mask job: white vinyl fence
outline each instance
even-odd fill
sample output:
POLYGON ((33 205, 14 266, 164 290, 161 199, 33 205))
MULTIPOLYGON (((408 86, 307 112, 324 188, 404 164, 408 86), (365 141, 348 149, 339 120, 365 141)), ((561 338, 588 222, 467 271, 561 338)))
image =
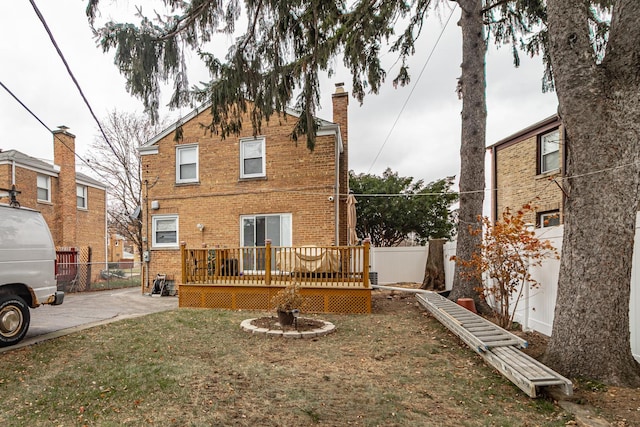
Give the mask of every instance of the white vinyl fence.
POLYGON ((378 284, 390 284, 403 282, 422 283, 424 276, 428 251, 428 246, 417 246, 413 247, 372 247, 370 257, 371 267, 371 271, 378 273, 378 284))
MULTIPOLYGON (((521 324, 525 330, 531 329, 548 336, 552 334, 552 328, 556 298, 560 261, 555 259, 545 259, 540 267, 532 267, 532 276, 540 285, 536 289, 523 289, 523 298, 519 301, 516 311, 515 320, 521 324)), ((378 271, 378 284, 387 284, 401 282, 411 282, 422 283, 428 251, 428 247, 395 247, 393 248, 372 248, 371 263, 371 271, 378 271)), ((631 347, 635 358, 640 362, 640 215, 636 221, 636 232, 632 270, 630 306, 630 329, 631 347)), ((450 258, 455 254, 456 242, 446 242, 444 248, 445 277, 446 289, 452 288, 455 263, 450 258)), ((563 226, 536 229, 536 236, 549 241, 560 251, 562 247, 563 226)))

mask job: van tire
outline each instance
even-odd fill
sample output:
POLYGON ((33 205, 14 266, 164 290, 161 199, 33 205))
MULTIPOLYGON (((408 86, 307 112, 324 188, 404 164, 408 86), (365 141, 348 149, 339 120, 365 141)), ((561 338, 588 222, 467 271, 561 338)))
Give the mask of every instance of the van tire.
POLYGON ((30 321, 30 314, 29 309, 26 303, 21 297, 12 295, 0 296, 0 347, 4 347, 14 345, 23 339, 29 327, 30 321))

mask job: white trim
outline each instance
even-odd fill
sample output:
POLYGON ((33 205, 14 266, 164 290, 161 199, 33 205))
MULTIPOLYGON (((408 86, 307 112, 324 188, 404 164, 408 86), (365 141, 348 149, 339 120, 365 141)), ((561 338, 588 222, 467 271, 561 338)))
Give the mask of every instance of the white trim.
POLYGON ((260 137, 244 138, 240 138, 240 178, 257 178, 266 176, 266 140, 265 136, 258 136, 260 137), (244 162, 245 158, 244 153, 246 143, 251 143, 254 142, 259 142, 261 145, 261 167, 262 171, 258 173, 253 173, 249 174, 245 173, 244 168, 244 162))
POLYGON ((179 216, 176 214, 168 214, 166 215, 152 215, 152 248, 179 248, 179 216), (174 220, 175 222, 176 239, 175 243, 156 243, 156 222, 159 220, 174 220))
POLYGON ((176 183, 194 183, 199 181, 199 149, 198 144, 185 144, 176 146, 175 165, 175 173, 176 183), (195 163, 195 178, 191 178, 185 179, 181 178, 180 174, 181 158, 181 153, 190 149, 195 149, 195 154, 196 158, 195 163))
POLYGON ((158 146, 151 146, 147 147, 139 147, 138 149, 139 153, 141 156, 150 155, 154 155, 159 153, 159 150, 158 146))
POLYGON ((334 136, 336 140, 338 148, 340 153, 343 153, 344 147, 341 133, 341 129, 339 124, 326 122, 319 127, 316 136, 334 136))
POLYGON ((539 221, 539 228, 543 228, 556 227, 560 225, 560 213, 559 208, 555 210, 547 211, 543 212, 539 212, 537 216, 538 216, 537 220, 539 221), (547 225, 544 224, 545 220, 548 216, 549 219, 557 219, 558 223, 559 224, 547 225))
POLYGON ((37 174, 36 179, 36 199, 38 202, 42 202, 51 203, 52 199, 51 190, 51 176, 50 176, 46 174, 37 174), (47 187, 46 186, 47 194, 47 199, 42 199, 38 197, 38 190, 42 188, 43 189, 45 189, 45 187, 41 187, 38 183, 38 179, 39 177, 43 177, 46 179, 46 183, 47 187))
POLYGON ((79 209, 84 210, 88 210, 88 186, 76 183, 76 207, 79 209), (81 188, 83 193, 82 197, 84 201, 84 206, 78 206, 78 196, 79 198, 78 191, 81 188))
POLYGON ((87 187, 90 187, 105 191, 107 190, 107 186, 101 184, 99 185, 93 182, 88 182, 90 181, 77 177, 76 178, 76 184, 79 185, 83 185, 87 187))
POLYGON ((561 160, 560 155, 560 132, 558 127, 556 129, 540 134, 539 140, 540 148, 539 152, 540 154, 540 174, 551 172, 559 169, 561 160), (546 156, 550 156, 555 154, 557 157, 558 166, 553 168, 544 169, 545 163, 544 161, 546 156), (551 139, 550 143, 556 145, 556 149, 546 152, 545 151, 545 138, 550 136, 555 133, 557 136, 556 140, 551 139))
POLYGON ((60 170, 60 167, 56 165, 52 165, 50 169, 44 169, 44 168, 28 164, 23 161, 17 160, 0 160, 0 165, 15 165, 16 168, 20 168, 37 172, 38 173, 55 177, 57 177, 60 170))
POLYGON ((280 218, 280 233, 281 239, 280 246, 292 246, 293 228, 293 217, 292 213, 258 213, 252 214, 240 215, 240 219, 239 223, 240 229, 240 247, 256 247, 254 246, 244 246, 244 228, 243 223, 244 219, 251 218, 255 219, 257 217, 274 217, 276 216, 280 218), (287 230, 283 230, 283 225, 288 226, 287 230))
MULTIPOLYGON (((211 107, 211 102, 207 102, 195 108, 190 112, 184 116, 181 117, 173 123, 150 139, 137 149, 141 155, 158 154, 157 148, 153 150, 153 146, 165 137, 175 131, 178 126, 183 125, 211 107)), ((319 124, 318 132, 325 132, 326 130, 338 125, 330 121, 315 117, 319 124)), ((300 118, 301 112, 288 107, 283 110, 285 114, 300 118)), ((273 113, 278 115, 278 112, 273 113)))

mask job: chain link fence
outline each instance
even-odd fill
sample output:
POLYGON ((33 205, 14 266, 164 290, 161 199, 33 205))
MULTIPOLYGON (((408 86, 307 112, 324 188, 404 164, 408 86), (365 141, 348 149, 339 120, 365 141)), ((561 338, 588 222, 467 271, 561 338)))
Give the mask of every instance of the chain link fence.
POLYGON ((109 263, 101 262, 83 262, 80 260, 74 263, 68 262, 58 262, 58 289, 62 291, 70 293, 136 287, 141 287, 141 279, 142 263, 138 261, 125 261, 109 263))

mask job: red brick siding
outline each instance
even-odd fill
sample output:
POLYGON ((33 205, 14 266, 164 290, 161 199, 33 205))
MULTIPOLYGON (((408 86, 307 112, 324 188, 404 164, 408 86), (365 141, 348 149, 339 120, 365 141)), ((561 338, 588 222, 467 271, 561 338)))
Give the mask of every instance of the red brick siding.
MULTIPOLYGON (((309 151, 304 140, 295 143, 288 138, 296 118, 275 118, 263 125, 261 135, 266 138, 266 178, 240 180, 240 138, 253 136, 250 128, 243 130, 241 136, 229 136, 225 139, 204 132, 200 124, 210 122, 208 110, 183 125, 183 140, 176 144, 173 133, 157 142, 158 154, 142 156, 143 181, 149 183, 145 221, 151 225, 152 215, 179 214, 179 241, 187 243, 187 247, 201 247, 204 242, 207 246, 236 247, 240 245, 240 215, 292 213, 292 245, 330 245, 335 243, 334 203, 327 199, 335 193, 335 136, 319 136, 314 152, 309 151), (175 184, 175 154, 177 145, 197 143, 199 152, 199 182, 194 184, 175 184), (161 208, 150 211, 150 203, 157 200, 161 208), (203 233, 196 226, 199 223, 206 225, 203 233)), ((158 273, 174 275, 176 282, 180 281, 180 250, 157 249, 152 251, 149 274, 151 280, 158 273)), ((149 245, 154 241, 149 229, 149 245)))

